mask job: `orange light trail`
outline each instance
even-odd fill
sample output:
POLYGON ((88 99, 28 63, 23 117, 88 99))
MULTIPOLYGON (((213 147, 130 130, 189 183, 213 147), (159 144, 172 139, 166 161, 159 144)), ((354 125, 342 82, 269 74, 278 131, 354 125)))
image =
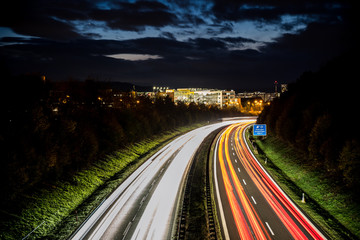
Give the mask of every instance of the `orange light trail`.
POLYGON ((269 233, 264 225, 246 193, 237 175, 231 160, 229 148, 230 143, 229 138, 234 131, 235 152, 237 157, 244 167, 253 182, 257 187, 261 193, 280 220, 288 230, 294 239, 308 239, 299 225, 314 239, 325 239, 294 205, 290 201, 267 174, 252 155, 246 145, 243 138, 244 130, 253 122, 245 122, 247 123, 234 124, 228 127, 221 136, 219 143, 218 158, 225 189, 227 197, 238 233, 241 239, 271 239, 269 233), (299 224, 295 224, 296 220, 299 224))
POLYGON ((258 215, 251 204, 249 199, 245 193, 243 188, 238 178, 237 177, 229 155, 228 144, 223 143, 228 143, 230 133, 236 125, 233 125, 226 130, 222 137, 220 141, 219 149, 223 149, 225 145, 225 154, 226 162, 230 171, 230 176, 228 175, 225 164, 224 158, 222 153, 220 153, 224 151, 219 151, 219 160, 221 171, 224 181, 226 191, 235 222, 237 228, 241 239, 270 239, 270 235, 266 232, 264 224, 260 220, 258 215), (241 208, 235 196, 231 181, 234 182, 235 190, 240 200, 240 203, 243 208, 245 215, 242 213, 241 208), (253 231, 251 231, 249 227, 251 227, 253 231))

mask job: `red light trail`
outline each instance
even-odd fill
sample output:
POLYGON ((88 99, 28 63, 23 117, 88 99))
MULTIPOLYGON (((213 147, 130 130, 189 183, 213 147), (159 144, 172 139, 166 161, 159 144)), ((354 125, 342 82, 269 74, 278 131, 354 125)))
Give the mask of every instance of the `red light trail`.
POLYGON ((319 231, 291 201, 275 182, 270 177, 251 153, 245 142, 244 132, 246 128, 251 122, 235 124, 230 126, 224 131, 219 140, 218 149, 218 159, 227 200, 230 207, 233 219, 240 239, 271 239, 276 237, 268 222, 261 220, 261 207, 255 207, 257 204, 253 196, 249 197, 246 192, 245 185, 247 188, 247 180, 243 179, 243 186, 240 180, 242 174, 239 167, 234 167, 235 164, 241 164, 251 180, 274 213, 274 218, 278 218, 285 227, 293 239, 326 239, 319 231))

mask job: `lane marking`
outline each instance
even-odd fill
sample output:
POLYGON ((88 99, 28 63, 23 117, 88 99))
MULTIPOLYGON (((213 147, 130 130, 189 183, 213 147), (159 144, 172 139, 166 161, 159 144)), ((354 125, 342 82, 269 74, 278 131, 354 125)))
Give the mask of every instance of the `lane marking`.
POLYGON ((241 172, 240 168, 237 168, 238 172, 241 172))
POLYGON ((235 163, 237 163, 237 160, 235 158, 235 163))
POLYGON ((132 223, 133 222, 129 222, 123 234, 124 237, 122 238, 124 239, 128 232, 132 223))
POLYGON ((257 204, 257 203, 252 195, 251 197, 255 205, 257 204))
POLYGON ((244 185, 246 185, 246 183, 245 179, 243 179, 244 185))
POLYGON ((268 223, 269 222, 265 222, 270 232, 273 236, 275 235, 270 226, 268 223))
POLYGON ((218 156, 217 158, 218 151, 218 147, 221 136, 225 133, 222 133, 220 137, 218 139, 216 143, 215 149, 214 160, 213 162, 214 166, 214 172, 213 176, 215 180, 215 185, 217 201, 219 209, 221 221, 222 222, 221 225, 222 225, 225 237, 225 239, 230 239, 228 229, 226 223, 225 216, 222 204, 218 182, 217 171, 216 163, 218 162, 218 156))

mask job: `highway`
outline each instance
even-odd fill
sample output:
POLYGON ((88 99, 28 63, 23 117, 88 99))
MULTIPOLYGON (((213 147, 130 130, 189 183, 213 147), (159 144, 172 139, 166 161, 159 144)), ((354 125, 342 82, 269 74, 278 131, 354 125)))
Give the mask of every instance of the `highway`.
POLYGON ((213 165, 214 175, 214 189, 218 215, 224 239, 327 239, 318 229, 302 212, 281 189, 261 165, 249 149, 245 139, 245 128, 249 126, 255 121, 249 121, 230 125, 224 130, 217 140, 215 149, 213 165))
POLYGON ((234 121, 227 121, 205 126, 189 132, 175 139, 160 150, 144 163, 131 175, 106 199, 102 203, 87 219, 70 239, 171 239, 175 232, 179 201, 181 201, 182 189, 194 155, 200 145, 209 134, 217 129, 222 128, 232 123, 247 120, 236 120, 234 121))

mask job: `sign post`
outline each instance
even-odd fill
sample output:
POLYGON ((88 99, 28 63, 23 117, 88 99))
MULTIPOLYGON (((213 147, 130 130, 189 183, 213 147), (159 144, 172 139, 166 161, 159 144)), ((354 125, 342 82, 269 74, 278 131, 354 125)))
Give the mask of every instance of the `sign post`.
POLYGON ((254 124, 253 129, 253 136, 266 136, 267 134, 266 124, 254 124))

